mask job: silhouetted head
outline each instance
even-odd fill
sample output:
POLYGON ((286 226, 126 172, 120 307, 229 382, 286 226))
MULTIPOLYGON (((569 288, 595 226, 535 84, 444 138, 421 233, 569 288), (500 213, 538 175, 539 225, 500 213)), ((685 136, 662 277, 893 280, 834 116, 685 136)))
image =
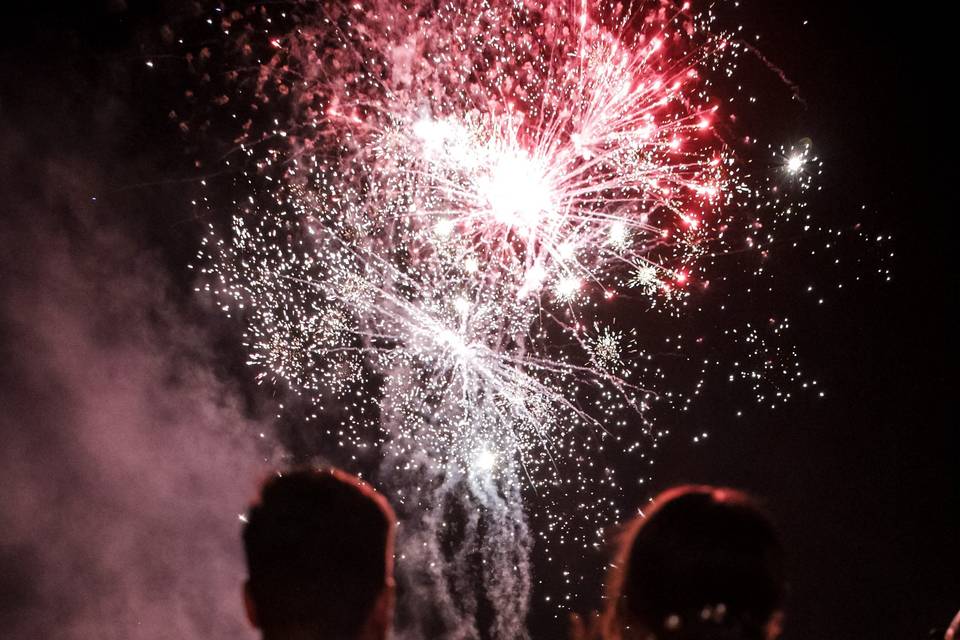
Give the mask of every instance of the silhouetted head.
POLYGON ((385 637, 392 615, 393 593, 392 563, 395 516, 384 498, 363 482, 338 470, 299 469, 274 475, 263 484, 259 501, 250 508, 243 536, 249 572, 246 593, 248 614, 253 624, 262 630, 265 639, 308 638, 327 640, 379 639, 385 637))
POLYGON ((657 497, 646 516, 637 518, 626 531, 610 584, 608 619, 609 628, 614 637, 626 639, 688 640, 731 639, 767 640, 778 635, 780 612, 785 593, 782 547, 776 530, 768 517, 748 495, 734 490, 704 486, 686 486, 667 491, 657 497))

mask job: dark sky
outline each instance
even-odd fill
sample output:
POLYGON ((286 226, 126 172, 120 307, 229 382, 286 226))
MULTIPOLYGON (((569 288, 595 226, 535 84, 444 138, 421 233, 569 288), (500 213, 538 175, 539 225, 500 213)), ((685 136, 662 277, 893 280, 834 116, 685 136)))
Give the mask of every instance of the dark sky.
MULTIPOLYGON (((200 231, 189 204, 196 175, 168 118, 171 77, 147 73, 144 59, 170 9, 162 2, 47 3, 26 13, 4 12, 0 41, 0 210, 3 214, 0 337, 4 500, 0 520, 0 624, 25 637, 111 637, 167 637, 148 631, 165 606, 180 608, 185 597, 218 602, 186 616, 224 615, 224 623, 181 625, 171 637, 219 637, 236 631, 239 601, 218 601, 236 576, 235 520, 265 457, 236 434, 270 429, 266 408, 239 382, 228 329, 213 321, 190 294, 186 266, 200 231), (168 574, 190 568, 163 555, 194 543, 197 559, 206 553, 229 558, 228 568, 181 580, 168 574), (125 430, 117 425, 155 403, 152 426, 125 430), (183 533, 183 521, 223 538, 202 545, 183 533), (104 588, 133 573, 155 582, 129 584, 129 597, 104 588), (151 583, 178 592, 150 603, 151 583), (108 605, 91 605, 81 594, 93 586, 108 605), (103 520, 130 522, 109 527, 115 536, 103 534, 103 520), (144 500, 155 503, 149 514, 135 507, 144 500), (150 607, 152 617, 130 612, 140 606, 150 607)), ((758 47, 798 85, 806 106, 782 118, 770 117, 768 134, 789 140, 810 137, 825 165, 822 191, 810 201, 817 219, 845 221, 865 203, 869 228, 894 236, 893 282, 871 277, 829 294, 824 305, 788 299, 803 360, 828 392, 826 398, 734 419, 721 393, 708 394, 676 427, 658 456, 652 491, 680 482, 710 482, 745 488, 763 497, 783 529, 793 563, 786 638, 922 638, 960 608, 959 502, 956 426, 946 418, 954 367, 948 365, 947 298, 957 299, 947 260, 947 208, 934 197, 934 134, 953 114, 925 88, 925 74, 936 69, 934 50, 900 12, 862 3, 753 1, 738 12, 749 29, 763 35, 758 47), (710 445, 693 447, 687 436, 709 425, 710 445)), ((534 637, 556 634, 548 612, 533 609, 534 637)), ((835 281, 835 269, 814 279, 835 281)))

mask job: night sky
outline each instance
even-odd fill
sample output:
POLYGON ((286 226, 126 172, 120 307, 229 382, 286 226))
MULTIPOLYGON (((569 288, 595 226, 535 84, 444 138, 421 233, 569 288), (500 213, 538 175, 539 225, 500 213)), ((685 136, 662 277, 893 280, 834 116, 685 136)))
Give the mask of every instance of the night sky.
MULTIPOLYGON (((181 101, 177 62, 158 55, 162 25, 191 14, 181 3, 110 1, 47 3, 28 12, 7 11, 0 22, 0 240, 0 443, 0 626, 18 637, 243 637, 239 593, 241 577, 237 517, 267 465, 301 454, 288 437, 273 445, 275 401, 250 384, 234 329, 194 294, 188 268, 205 223, 190 203, 209 167, 197 168, 169 112, 181 101)), ((947 206, 935 200, 933 140, 952 118, 949 103, 931 95, 919 71, 935 69, 933 46, 902 13, 860 3, 755 1, 742 3, 737 19, 763 38, 755 44, 798 86, 805 106, 749 123, 752 132, 777 142, 811 138, 826 170, 809 205, 816 218, 840 228, 859 223, 891 244, 845 244, 837 257, 810 259, 809 249, 824 245, 814 237, 770 258, 785 277, 772 305, 791 316, 802 362, 826 392, 826 397, 804 396, 774 411, 752 408, 735 418, 736 396, 713 384, 689 412, 664 418, 672 433, 657 453, 652 482, 628 497, 640 505, 662 488, 681 482, 707 482, 743 488, 760 495, 783 530, 792 565, 785 638, 925 638, 931 628, 944 627, 960 605, 960 483, 954 422, 947 419, 954 367, 948 365, 947 298, 957 299, 947 259, 947 206), (691 445, 692 434, 709 429, 708 443, 691 445), (802 294, 807 282, 817 282, 818 296, 802 294), (875 273, 890 267, 891 282, 875 273)), ((537 590, 530 620, 533 638, 559 637, 553 610, 539 606, 537 590)), ((582 610, 596 605, 596 594, 584 594, 582 610)), ((600 555, 580 560, 600 566, 600 555)))

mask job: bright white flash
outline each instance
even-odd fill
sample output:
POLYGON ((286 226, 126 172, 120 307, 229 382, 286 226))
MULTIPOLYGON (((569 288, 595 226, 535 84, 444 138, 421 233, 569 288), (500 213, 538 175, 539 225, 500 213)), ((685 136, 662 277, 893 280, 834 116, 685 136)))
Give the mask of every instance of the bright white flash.
POLYGON ((465 298, 461 297, 454 300, 453 305, 454 307, 459 313, 464 314, 468 312, 470 308, 470 301, 465 298))
POLYGON ((802 155, 797 154, 790 157, 787 162, 787 170, 791 173, 796 173, 800 171, 804 165, 805 161, 802 155))
POLYGON ((572 300, 581 287, 582 282, 578 278, 571 276, 560 279, 557 283, 555 289, 555 294, 558 300, 566 302, 572 300))
POLYGON ((489 177, 481 186, 481 192, 489 205, 493 217, 500 222, 509 226, 530 230, 536 226, 543 213, 549 211, 553 205, 553 195, 542 166, 522 152, 508 151, 499 156, 496 160, 489 177))
POLYGON ((477 454, 474 463, 475 468, 481 471, 490 471, 495 467, 497 460, 496 454, 488 449, 482 449, 477 454))

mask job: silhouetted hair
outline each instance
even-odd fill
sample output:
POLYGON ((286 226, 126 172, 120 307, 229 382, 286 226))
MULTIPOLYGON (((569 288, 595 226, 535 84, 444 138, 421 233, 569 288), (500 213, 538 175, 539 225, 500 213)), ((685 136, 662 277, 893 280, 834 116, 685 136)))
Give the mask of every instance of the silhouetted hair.
POLYGON ((667 491, 657 497, 646 516, 636 518, 627 529, 609 586, 608 630, 631 629, 624 637, 653 637, 661 639, 765 638, 767 623, 781 607, 785 594, 782 546, 777 532, 768 516, 748 495, 735 490, 702 486, 684 486, 667 491))
POLYGON ((275 475, 264 483, 258 503, 250 508, 243 536, 249 572, 249 591, 255 607, 260 628, 267 632, 287 629, 314 630, 318 638, 354 638, 368 617, 392 570, 394 514, 382 496, 356 478, 337 470, 301 469, 275 475))

